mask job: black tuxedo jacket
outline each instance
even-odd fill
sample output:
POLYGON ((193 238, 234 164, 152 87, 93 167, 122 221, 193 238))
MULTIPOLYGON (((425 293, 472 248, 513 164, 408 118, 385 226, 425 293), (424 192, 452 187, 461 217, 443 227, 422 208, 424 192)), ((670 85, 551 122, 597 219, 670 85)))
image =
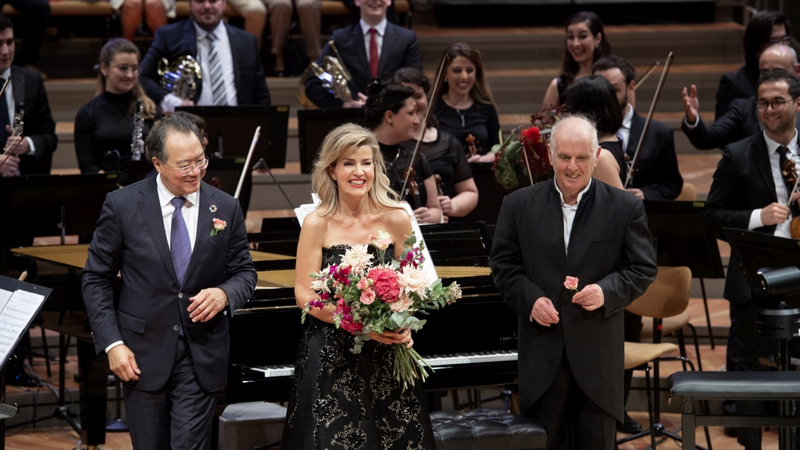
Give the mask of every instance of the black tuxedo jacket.
MULTIPOLYGON (((762 132, 763 128, 759 121, 755 104, 756 96, 746 98, 739 98, 732 101, 727 111, 721 116, 717 118, 711 126, 706 126, 701 117, 695 129, 689 129, 686 124, 682 122, 682 129, 694 147, 701 150, 720 148, 748 137, 762 132)), ((800 128, 800 116, 796 118, 798 128, 800 128)))
MULTIPOLYGON (((159 84, 161 78, 158 74, 158 65, 163 57, 171 63, 181 56, 190 55, 196 58, 198 54, 196 32, 193 20, 186 20, 158 28, 153 43, 141 63, 139 79, 148 96, 158 104, 169 92, 159 84)), ((234 74, 238 105, 270 105, 270 94, 266 84, 255 35, 226 24, 234 67, 234 74)), ((201 82, 193 101, 197 101, 200 97, 202 90, 201 82)))
MULTIPOLYGON (((52 116, 46 92, 41 77, 38 73, 16 66, 11 66, 11 74, 16 114, 24 109, 23 122, 23 135, 32 139, 35 147, 35 155, 21 155, 19 169, 22 175, 35 174, 49 174, 52 161, 52 154, 56 149, 58 141, 55 131, 55 123, 52 116)), ((13 117, 9 118, 13 123, 13 117)))
POLYGON ((759 76, 759 71, 757 67, 751 69, 746 64, 734 72, 727 73, 722 75, 719 88, 716 96, 715 119, 722 117, 735 99, 753 97, 757 95, 757 84, 759 76))
MULTIPOLYGON (((380 59, 378 69, 378 78, 385 80, 393 78, 395 72, 401 68, 410 67, 422 70, 422 60, 416 36, 413 31, 387 22, 386 29, 380 54, 380 59)), ((361 25, 357 22, 349 26, 335 31, 331 37, 342 58, 341 62, 352 75, 352 79, 349 84, 353 98, 357 98, 357 93, 362 93, 366 95, 368 86, 372 79, 361 25)), ((333 108, 342 106, 342 101, 336 98, 325 89, 319 79, 312 76, 306 81, 306 94, 309 99, 320 108, 333 108)), ((325 56, 337 57, 330 45, 326 45, 315 62, 322 67, 322 61, 325 56)))
MULTIPOLYGON (((648 200, 673 200, 680 194, 683 184, 683 180, 679 171, 674 144, 674 135, 671 128, 660 122, 651 120, 647 135, 642 147, 631 187, 641 189, 648 200)), ((632 119, 630 135, 625 153, 632 157, 634 154, 642 133, 646 119, 634 111, 632 119)), ((624 166, 620 170, 625 171, 624 166)), ((625 179, 624 173, 621 178, 625 179)))
POLYGON ((518 315, 520 400, 520 411, 524 413, 551 386, 565 351, 577 382, 592 400, 619 420, 623 417, 623 308, 640 296, 654 279, 657 271, 655 255, 642 200, 594 179, 578 205, 569 242, 569 253, 565 252, 563 216, 560 197, 552 180, 516 191, 505 197, 499 214, 490 262, 494 281, 505 300, 518 315), (603 289, 605 305, 591 313, 570 302, 574 293, 563 286, 566 275, 579 277, 579 288, 596 283, 603 289), (549 297, 560 314, 560 322, 547 328, 529 320, 533 305, 539 297, 549 297))
MULTIPOLYGON (((772 175, 767 146, 762 132, 727 146, 723 150, 723 155, 714 174, 712 183, 703 212, 704 221, 716 227, 726 227, 747 230, 751 214, 754 209, 762 208, 777 200, 776 187, 772 175)), ((732 262, 728 267, 724 297, 733 303, 743 305, 750 301, 752 292, 739 266, 732 257, 732 262)), ((776 229, 775 225, 752 230, 772 235, 776 229)))
POLYGON ((142 390, 153 391, 162 388, 169 378, 174 364, 174 356, 179 336, 178 324, 182 322, 198 379, 205 390, 213 393, 225 386, 229 346, 228 317, 249 299, 253 293, 257 277, 249 252, 244 220, 238 201, 221 191, 202 182, 199 199, 199 213, 195 244, 182 286, 178 284, 165 231, 155 178, 151 177, 108 194, 94 234, 83 275, 83 294, 97 353, 103 352, 108 345, 120 340, 131 349, 142 372, 135 387, 142 390), (208 322, 192 322, 186 309, 190 304, 189 299, 201 290, 210 287, 220 287, 228 295, 229 306, 208 322), (217 235, 211 236, 213 218, 225 220, 228 226, 217 235), (114 300, 114 284, 121 273, 122 284, 118 306, 114 300))

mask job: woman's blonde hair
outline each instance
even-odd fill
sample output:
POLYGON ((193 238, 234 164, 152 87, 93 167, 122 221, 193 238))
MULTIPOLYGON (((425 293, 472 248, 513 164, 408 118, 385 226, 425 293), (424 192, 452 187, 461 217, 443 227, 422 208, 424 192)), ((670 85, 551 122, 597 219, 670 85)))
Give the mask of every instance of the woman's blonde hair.
POLYGON ((404 208, 400 205, 397 195, 391 188, 389 179, 386 175, 385 163, 377 141, 373 133, 369 130, 356 124, 348 123, 340 126, 331 131, 324 140, 312 171, 312 191, 317 193, 320 198, 320 203, 317 209, 317 214, 324 217, 334 213, 339 205, 338 189, 337 184, 330 175, 329 169, 335 167, 340 158, 350 149, 366 146, 372 150, 372 157, 375 176, 368 195, 371 204, 378 209, 404 208))

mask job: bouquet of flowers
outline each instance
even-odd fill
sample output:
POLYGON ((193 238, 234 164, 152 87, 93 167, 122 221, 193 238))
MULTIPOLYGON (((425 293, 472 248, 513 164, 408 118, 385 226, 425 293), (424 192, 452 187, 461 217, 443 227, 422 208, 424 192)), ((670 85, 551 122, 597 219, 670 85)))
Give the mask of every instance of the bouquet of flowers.
POLYGON ((537 183, 554 177, 547 147, 550 130, 563 114, 563 108, 547 109, 531 116, 532 126, 522 131, 517 140, 512 140, 514 133, 513 131, 506 140, 492 149, 496 156, 493 168, 497 182, 509 191, 519 187, 537 183))
MULTIPOLYGON (((439 278, 431 284, 422 270, 424 242, 417 246, 414 234, 404 243, 403 257, 398 261, 385 262, 384 255, 392 240, 388 233, 379 230, 377 235, 370 236, 371 244, 376 249, 377 261, 369 254, 367 245, 357 245, 347 250, 339 265, 334 264, 312 275, 312 289, 318 292, 320 299, 309 301, 302 313, 302 322, 312 308, 322 308, 332 304, 335 308, 333 315, 335 326, 353 334, 355 345, 350 351, 359 354, 370 332, 380 333, 406 328, 412 331, 419 331, 427 321, 414 316, 417 312, 426 314, 425 310, 436 310, 453 303, 461 297, 461 290, 456 282, 445 288, 439 278)), ((416 377, 424 381, 432 369, 413 348, 409 349, 402 343, 393 346, 395 363, 394 367, 396 379, 403 383, 403 387, 414 386, 416 377)))

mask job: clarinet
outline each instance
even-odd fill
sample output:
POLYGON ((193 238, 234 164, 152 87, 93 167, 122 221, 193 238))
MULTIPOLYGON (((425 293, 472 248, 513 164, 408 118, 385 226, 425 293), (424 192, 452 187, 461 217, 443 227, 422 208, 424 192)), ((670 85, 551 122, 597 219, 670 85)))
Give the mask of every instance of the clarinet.
POLYGON ((137 99, 137 111, 134 116, 134 127, 132 135, 131 148, 131 159, 136 161, 141 160, 144 153, 144 143, 142 136, 144 123, 142 99, 137 99))

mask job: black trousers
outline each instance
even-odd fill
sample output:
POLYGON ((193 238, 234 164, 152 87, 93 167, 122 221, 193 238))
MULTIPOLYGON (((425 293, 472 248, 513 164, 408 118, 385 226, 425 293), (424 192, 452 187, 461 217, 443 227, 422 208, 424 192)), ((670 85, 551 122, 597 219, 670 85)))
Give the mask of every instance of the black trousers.
POLYGON ((575 380, 565 352, 562 356, 560 367, 553 383, 546 393, 533 404, 526 412, 527 416, 536 418, 542 422, 547 433, 547 450, 610 450, 614 448, 616 433, 616 420, 607 412, 603 410, 585 394, 575 380))
POLYGON ((128 383, 124 383, 124 397, 128 423, 134 450, 209 450, 211 446, 213 415, 216 402, 216 393, 205 391, 197 379, 189 347, 185 339, 179 339, 172 373, 166 385, 158 391, 149 392, 133 389, 128 383))

